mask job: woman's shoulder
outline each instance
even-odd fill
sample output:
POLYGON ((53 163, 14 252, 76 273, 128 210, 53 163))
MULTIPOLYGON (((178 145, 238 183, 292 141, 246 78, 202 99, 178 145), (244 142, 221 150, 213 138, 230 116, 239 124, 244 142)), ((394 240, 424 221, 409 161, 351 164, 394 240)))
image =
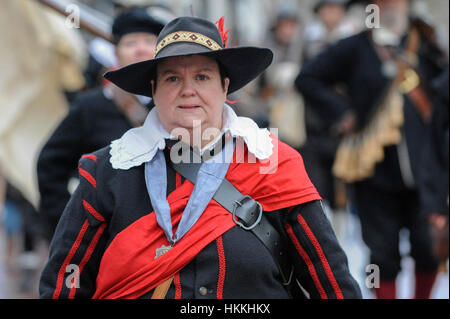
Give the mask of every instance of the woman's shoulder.
POLYGON ((89 161, 96 164, 98 166, 108 166, 108 163, 111 168, 112 168, 110 162, 110 145, 107 146, 102 148, 95 151, 91 153, 85 154, 81 157, 80 161, 83 162, 89 161))
POLYGON ((87 154, 82 155, 79 161, 79 165, 78 166, 80 175, 83 175, 85 172, 92 176, 96 181, 97 177, 107 178, 107 176, 114 174, 114 170, 111 165, 110 160, 110 147, 109 145, 94 152, 87 154))
POLYGON ((91 175, 94 182, 100 186, 96 190, 107 190, 111 188, 113 184, 124 184, 136 182, 136 179, 143 179, 143 165, 137 165, 128 169, 114 168, 111 162, 111 144, 92 153, 83 155, 79 162, 79 173, 83 176, 83 170, 91 175))

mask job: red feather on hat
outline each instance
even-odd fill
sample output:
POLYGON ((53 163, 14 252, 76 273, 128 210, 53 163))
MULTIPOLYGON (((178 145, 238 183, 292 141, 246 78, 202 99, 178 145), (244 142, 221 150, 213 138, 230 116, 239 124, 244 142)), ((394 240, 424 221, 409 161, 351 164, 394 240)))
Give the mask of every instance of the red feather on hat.
POLYGON ((225 48, 227 48, 227 46, 228 36, 227 36, 230 29, 229 27, 225 32, 224 29, 225 22, 225 18, 223 15, 216 23, 218 26, 219 31, 225 48))
MULTIPOLYGON (((223 16, 215 23, 218 25, 218 29, 220 33, 224 46, 224 48, 228 48, 227 47, 228 36, 227 36, 230 29, 229 27, 225 32, 224 29, 225 21, 225 17, 223 16)), ((226 102, 230 104, 235 104, 240 102, 242 101, 236 101, 228 100, 227 98, 226 102)))

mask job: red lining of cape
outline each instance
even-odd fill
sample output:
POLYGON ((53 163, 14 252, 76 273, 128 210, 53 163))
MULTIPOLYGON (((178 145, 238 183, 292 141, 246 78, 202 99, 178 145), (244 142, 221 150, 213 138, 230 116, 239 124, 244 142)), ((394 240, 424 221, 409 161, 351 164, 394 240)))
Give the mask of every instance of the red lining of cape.
MULTIPOLYGON (((231 214, 212 199, 202 215, 186 235, 170 250, 162 256, 155 260, 155 250, 163 245, 169 244, 162 230, 157 224, 155 214, 151 213, 134 222, 115 237, 103 255, 97 279, 97 289, 93 298, 138 298, 180 271, 184 267, 207 245, 235 226, 231 214)), ((234 155, 234 159, 227 173, 226 177, 242 194, 249 195, 262 204, 264 211, 272 211, 298 205, 309 201, 321 199, 308 177, 305 171, 301 157, 297 152, 272 136, 275 146, 274 153, 270 159, 277 168, 273 174, 264 175, 260 174, 261 162, 255 163, 243 162, 243 158, 236 158, 241 154, 247 155, 247 149, 241 152, 237 149, 234 155)), ((187 181, 167 197, 171 210, 173 228, 177 227, 183 212, 193 188, 193 184, 187 181)))

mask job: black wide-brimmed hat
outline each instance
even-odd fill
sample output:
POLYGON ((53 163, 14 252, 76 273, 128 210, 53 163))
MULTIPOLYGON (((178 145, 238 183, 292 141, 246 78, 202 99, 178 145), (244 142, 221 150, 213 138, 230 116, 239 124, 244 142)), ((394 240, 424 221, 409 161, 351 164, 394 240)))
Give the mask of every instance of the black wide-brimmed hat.
POLYGON ((221 33, 214 23, 204 19, 195 17, 179 17, 168 23, 159 34, 154 59, 133 64, 114 71, 107 72, 104 77, 119 87, 128 92, 139 95, 152 97, 151 81, 156 73, 156 66, 161 60, 172 57, 199 55, 211 57, 219 63, 226 76, 230 79, 228 95, 243 87, 263 72, 271 63, 274 55, 270 49, 254 47, 239 47, 227 48, 222 39, 221 33))

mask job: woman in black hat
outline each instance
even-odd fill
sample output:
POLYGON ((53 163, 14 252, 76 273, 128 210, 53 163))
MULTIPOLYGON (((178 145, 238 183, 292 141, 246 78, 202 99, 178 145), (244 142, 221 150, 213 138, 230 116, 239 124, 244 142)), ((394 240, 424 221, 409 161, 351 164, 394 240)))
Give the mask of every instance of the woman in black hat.
POLYGON ((225 34, 209 21, 192 17, 182 17, 169 22, 159 35, 155 59, 137 63, 107 74, 106 78, 128 92, 153 97, 156 106, 150 113, 142 127, 130 130, 109 146, 81 159, 79 166, 81 183, 65 210, 52 243, 49 261, 42 275, 40 289, 42 298, 283 298, 308 296, 312 298, 360 298, 360 290, 349 272, 346 258, 321 208, 320 197, 305 172, 300 155, 266 130, 260 129, 251 119, 238 117, 225 102, 227 95, 241 88, 260 74, 272 62, 272 52, 267 49, 252 47, 226 48, 225 34))

